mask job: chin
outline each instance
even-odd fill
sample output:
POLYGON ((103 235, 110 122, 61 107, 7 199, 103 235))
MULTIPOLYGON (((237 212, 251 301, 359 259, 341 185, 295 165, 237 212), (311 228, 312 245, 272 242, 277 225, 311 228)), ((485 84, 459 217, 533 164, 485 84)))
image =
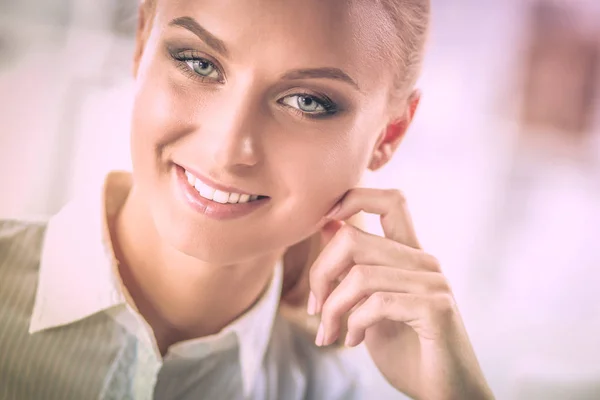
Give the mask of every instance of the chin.
POLYGON ((168 190, 154 192, 151 213, 155 227, 163 242, 175 250, 199 261, 219 266, 223 266, 242 263, 270 254, 281 253, 287 248, 303 240, 314 232, 311 225, 302 224, 298 226, 291 226, 291 218, 273 218, 276 213, 272 210, 237 219, 223 220, 216 220, 201 214, 192 213, 178 199, 167 196, 168 190))
POLYGON ((256 252, 245 251, 241 251, 237 247, 236 249, 224 242, 221 246, 213 246, 202 243, 196 244, 185 238, 174 238, 169 244, 179 252, 202 262, 213 265, 220 266, 224 266, 238 264, 251 259, 257 256, 256 252))
POLYGON ((244 262, 260 256, 277 250, 276 237, 267 237, 268 230, 263 230, 261 234, 255 234, 250 230, 241 228, 238 223, 226 223, 207 220, 202 222, 194 221, 184 218, 173 218, 168 215, 156 216, 155 221, 156 227, 162 240, 175 250, 199 261, 211 264, 225 266, 244 262))

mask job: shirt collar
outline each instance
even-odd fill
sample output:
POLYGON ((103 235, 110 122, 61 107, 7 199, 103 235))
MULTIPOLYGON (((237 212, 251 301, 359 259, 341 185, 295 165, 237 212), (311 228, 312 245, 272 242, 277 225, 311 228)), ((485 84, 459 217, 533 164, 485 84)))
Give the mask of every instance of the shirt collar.
POLYGON ((107 202, 106 196, 111 179, 106 179, 104 184, 97 185, 85 195, 69 203, 48 222, 40 258, 39 278, 36 296, 29 329, 31 333, 72 323, 90 316, 96 313, 124 303, 125 299, 118 280, 111 243, 108 239, 107 218, 107 202))
MULTIPOLYGON (((95 314, 126 303, 126 297, 121 287, 107 225, 107 218, 119 210, 131 186, 131 174, 124 172, 110 172, 102 184, 96 185, 98 189, 90 191, 88 195, 77 199, 68 204, 48 222, 40 260, 39 281, 29 331, 33 333, 47 329, 70 324, 95 314)), ((283 267, 280 260, 276 266, 273 277, 268 287, 253 307, 221 331, 214 339, 231 332, 235 333, 239 344, 239 355, 245 395, 250 394, 266 353, 279 303, 283 278, 283 267)), ((185 357, 185 348, 195 344, 193 340, 180 347, 178 352, 185 357)), ((202 338, 197 341, 204 344, 212 338, 202 338)))

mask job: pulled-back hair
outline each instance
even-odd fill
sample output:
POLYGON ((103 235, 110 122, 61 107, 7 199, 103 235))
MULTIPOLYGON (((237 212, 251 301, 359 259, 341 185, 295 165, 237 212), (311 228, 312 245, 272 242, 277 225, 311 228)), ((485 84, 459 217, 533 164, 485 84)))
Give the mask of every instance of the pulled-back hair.
MULTIPOLYGON (((390 54, 390 62, 394 71, 394 89, 391 95, 396 99, 406 99, 413 89, 420 74, 424 55, 424 50, 428 35, 430 20, 430 0, 369 0, 377 3, 386 11, 387 23, 391 24, 393 37, 385 41, 386 53, 390 54)), ((148 17, 153 18, 157 0, 141 0, 141 6, 148 17)), ((150 29, 152 24, 147 24, 145 29, 150 29)))

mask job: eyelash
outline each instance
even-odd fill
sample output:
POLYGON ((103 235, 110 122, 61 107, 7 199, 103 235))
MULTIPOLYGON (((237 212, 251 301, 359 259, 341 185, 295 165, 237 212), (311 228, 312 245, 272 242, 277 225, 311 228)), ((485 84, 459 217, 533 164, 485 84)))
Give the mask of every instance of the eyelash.
POLYGON ((186 75, 190 78, 204 82, 212 82, 222 83, 226 82, 219 66, 196 51, 191 49, 181 50, 175 50, 169 49, 168 51, 173 60, 177 62, 177 67, 186 75), (206 62, 216 70, 220 78, 216 79, 203 76, 195 72, 187 63, 193 61, 206 62))
POLYGON ((287 95, 282 98, 278 102, 281 106, 285 107, 296 115, 302 118, 307 118, 318 119, 330 117, 338 112, 338 108, 336 104, 328 97, 324 95, 318 96, 304 92, 299 93, 295 93, 287 95), (288 98, 293 96, 298 97, 304 97, 309 98, 321 105, 325 111, 314 113, 306 112, 299 109, 286 104, 283 101, 288 98))
MULTIPOLYGON (((305 92, 288 94, 276 102, 301 118, 307 118, 318 119, 330 117, 338 112, 338 107, 330 98, 322 94, 318 96, 305 92), (299 109, 283 103, 283 100, 293 96, 309 98, 321 105, 325 111, 317 113, 306 112, 299 109)), ((178 50, 169 49, 168 51, 173 60, 177 62, 177 66, 187 77, 203 82, 211 82, 224 83, 225 81, 220 67, 215 63, 204 57, 198 52, 192 49, 178 50), (218 73, 220 79, 209 78, 196 73, 187 63, 193 61, 205 62, 211 65, 218 73)))

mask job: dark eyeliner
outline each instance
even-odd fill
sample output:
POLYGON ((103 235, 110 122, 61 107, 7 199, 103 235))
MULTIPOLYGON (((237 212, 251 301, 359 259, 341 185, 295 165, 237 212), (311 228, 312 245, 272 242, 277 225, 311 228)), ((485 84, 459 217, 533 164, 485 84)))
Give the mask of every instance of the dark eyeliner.
POLYGON ((186 48, 178 48, 171 46, 167 46, 167 52, 172 59, 176 64, 177 67, 189 78, 198 80, 202 82, 209 82, 224 83, 225 81, 224 75, 222 69, 218 64, 202 53, 194 49, 186 48), (201 61, 209 63, 219 73, 219 79, 208 78, 197 73, 186 63, 190 61, 201 61))
POLYGON ((303 118, 320 119, 324 119, 332 116, 336 114, 339 110, 338 106, 327 96, 323 94, 317 95, 309 93, 303 92, 305 93, 299 92, 301 93, 291 93, 285 96, 277 102, 287 108, 294 113, 299 116, 303 118), (325 110, 324 112, 320 112, 314 113, 303 111, 299 108, 293 107, 283 102, 283 99, 287 98, 293 96, 299 96, 306 97, 310 98, 320 104, 325 110))
POLYGON ((323 97, 318 97, 313 95, 307 94, 306 93, 305 97, 309 97, 315 101, 322 105, 325 110, 325 114, 333 114, 333 113, 337 112, 337 105, 328 97, 324 95, 320 95, 323 97))

